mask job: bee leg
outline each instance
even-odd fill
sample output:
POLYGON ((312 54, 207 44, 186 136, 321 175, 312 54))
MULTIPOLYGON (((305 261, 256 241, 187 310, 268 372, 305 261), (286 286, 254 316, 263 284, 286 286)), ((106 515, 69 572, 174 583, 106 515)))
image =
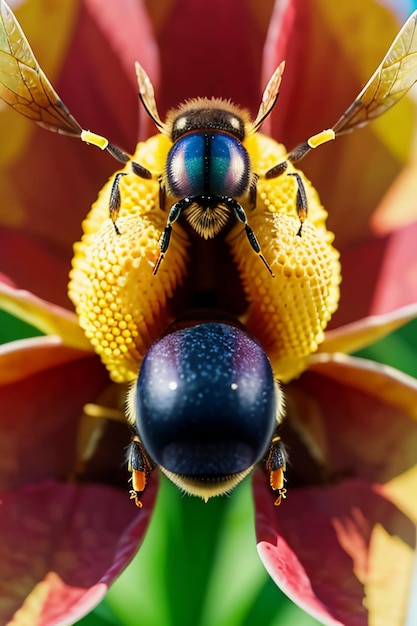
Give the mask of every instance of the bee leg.
POLYGON ((259 178, 257 174, 253 174, 252 179, 249 190, 249 201, 250 209, 252 210, 256 208, 257 200, 257 183, 259 178))
MULTIPOLYGON (((118 218, 121 204, 120 185, 120 179, 128 174, 125 172, 119 172, 114 178, 110 194, 109 209, 110 217, 113 222, 116 234, 120 235, 120 232, 116 222, 118 218)), ((132 161, 131 165, 133 173, 134 173, 142 178, 150 179, 152 176, 151 172, 136 162, 132 161)), ((109 143, 108 151, 110 146, 119 153, 119 157, 115 157, 122 162, 126 162, 130 160, 129 155, 109 143)), ((110 153, 114 156, 113 152, 110 153)))
POLYGON ((131 160, 131 156, 127 153, 118 147, 113 144, 108 143, 106 150, 117 160, 125 164, 131 161, 131 166, 133 173, 144 179, 152 179, 152 173, 146 168, 140 164, 136 162, 131 160))
POLYGON ((183 211, 195 201, 192 197, 187 197, 175 203, 171 208, 169 212, 166 226, 161 236, 159 244, 160 246, 160 253, 153 270, 153 274, 156 275, 167 250, 169 246, 172 229, 172 224, 176 222, 180 217, 183 211))
POLYGON ((147 455, 139 438, 137 435, 133 435, 129 450, 128 463, 128 469, 131 474, 132 489, 130 491, 130 498, 134 500, 137 507, 142 508, 142 503, 140 498, 146 487, 148 475, 153 470, 154 466, 147 455))
POLYGON ((286 160, 276 165, 270 169, 265 173, 265 179, 271 179, 276 178, 283 174, 286 170, 288 166, 288 160, 286 160))
POLYGON ((246 214, 243 208, 234 198, 228 197, 221 197, 221 203, 223 204, 231 210, 232 210, 236 218, 240 223, 244 224, 247 237, 252 248, 258 255, 270 273, 272 277, 275 277, 267 261, 261 252, 261 248, 257 238, 253 230, 248 223, 246 214))
POLYGON ((297 184, 296 207, 297 212, 300 222, 300 226, 296 236, 301 236, 303 224, 307 217, 308 211, 308 205, 306 193, 304 185, 302 179, 298 173, 288 173, 289 176, 294 176, 296 180, 297 184))
POLYGON ((115 177, 112 184, 110 195, 109 208, 110 218, 112 221, 117 235, 120 235, 120 232, 116 222, 118 218, 121 204, 121 198, 119 184, 120 186, 120 179, 124 176, 126 176, 126 173, 118 173, 115 177))
MULTIPOLYGON (((265 179, 270 179, 278 177, 284 173, 288 167, 288 163, 294 163, 301 160, 310 150, 315 148, 334 139, 336 135, 334 129, 326 129, 317 134, 312 136, 305 142, 300 144, 289 153, 286 160, 269 169, 265 174, 265 179)), ((296 203, 297 211, 301 224, 299 229, 296 235, 301 236, 303 223, 307 216, 307 200, 305 190, 300 175, 291 171, 288 175, 294 175, 297 179, 298 189, 296 203)))
POLYGON ((138 163, 131 160, 131 156, 119 147, 111 143, 104 137, 90 131, 82 130, 80 137, 85 143, 96 146, 103 150, 107 150, 111 156, 120 162, 125 164, 131 161, 132 171, 139 176, 146 179, 152 179, 152 173, 146 168, 138 163))
POLYGON ((283 444, 279 436, 274 436, 271 442, 270 448, 265 465, 266 469, 269 473, 270 486, 272 490, 277 492, 277 497, 274 503, 275 506, 280 506, 282 499, 286 498, 287 489, 284 487, 287 455, 283 444))
POLYGON ((326 129, 317 134, 313 135, 305 142, 297 146, 288 154, 287 159, 292 163, 299 161, 311 150, 323 144, 335 139, 336 135, 333 129, 326 129))
POLYGON ((161 176, 160 178, 159 176, 159 204, 160 208, 164 211, 166 206, 166 189, 161 176))

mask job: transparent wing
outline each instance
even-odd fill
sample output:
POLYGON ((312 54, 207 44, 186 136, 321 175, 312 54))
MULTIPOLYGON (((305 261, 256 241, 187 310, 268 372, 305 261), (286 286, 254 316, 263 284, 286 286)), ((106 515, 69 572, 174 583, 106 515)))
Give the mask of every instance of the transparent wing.
POLYGON ((157 109, 153 85, 152 85, 151 81, 145 71, 140 64, 136 61, 135 66, 139 90, 139 96, 145 109, 159 130, 165 134, 169 134, 169 131, 165 123, 161 120, 157 109))
POLYGON ((417 80, 417 10, 408 19, 393 42, 382 62, 358 96, 333 127, 336 135, 348 132, 365 124, 384 113, 401 99, 414 84, 417 80))
POLYGON ((268 117, 278 98, 280 85, 285 66, 285 62, 283 61, 274 72, 269 81, 264 91, 260 107, 256 118, 251 125, 251 131, 254 132, 258 130, 264 120, 268 117))
POLYGON ((57 94, 41 69, 22 30, 13 13, 4 0, 0 0, 0 98, 21 114, 50 130, 79 137, 82 131, 81 127, 69 111, 57 94))

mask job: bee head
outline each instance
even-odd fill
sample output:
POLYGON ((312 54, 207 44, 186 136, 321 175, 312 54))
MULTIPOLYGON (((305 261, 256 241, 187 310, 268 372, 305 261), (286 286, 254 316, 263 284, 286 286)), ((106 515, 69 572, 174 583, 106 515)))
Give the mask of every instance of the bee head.
POLYGON ((237 138, 240 142, 244 140, 247 134, 247 127, 250 122, 249 111, 240 108, 229 101, 218 98, 206 99, 208 98, 198 98, 187 101, 177 108, 169 111, 167 116, 166 125, 169 130, 170 138, 174 142, 182 136, 190 132, 197 131, 220 131, 228 133, 237 138))

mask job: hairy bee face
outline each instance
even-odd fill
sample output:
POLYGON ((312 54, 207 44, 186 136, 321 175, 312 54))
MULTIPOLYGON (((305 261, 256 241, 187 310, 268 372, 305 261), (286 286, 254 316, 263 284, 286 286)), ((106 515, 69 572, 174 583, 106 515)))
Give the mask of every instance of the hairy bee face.
POLYGON ((192 212, 188 209, 184 212, 195 231, 205 238, 213 237, 221 230, 227 221, 228 210, 224 208, 216 211, 222 203, 218 200, 223 197, 239 197, 248 192, 252 178, 250 157, 242 142, 245 138, 249 121, 248 112, 220 99, 197 99, 182 105, 178 110, 168 113, 167 122, 173 144, 167 156, 165 180, 169 194, 180 198, 195 197, 195 205, 202 210, 192 212))
POLYGON ((164 172, 161 178, 161 208, 171 204, 168 214, 167 225, 164 233, 169 240, 161 245, 161 261, 168 246, 172 225, 183 216, 196 234, 206 239, 215 237, 233 218, 247 225, 246 214, 238 198, 250 200, 253 209, 255 188, 257 178, 252 169, 249 154, 242 142, 251 131, 251 125, 248 112, 226 101, 219 99, 197 99, 185 103, 175 110, 169 112, 166 120, 164 131, 174 144, 168 152, 164 172), (179 198, 174 204, 170 198, 179 198))

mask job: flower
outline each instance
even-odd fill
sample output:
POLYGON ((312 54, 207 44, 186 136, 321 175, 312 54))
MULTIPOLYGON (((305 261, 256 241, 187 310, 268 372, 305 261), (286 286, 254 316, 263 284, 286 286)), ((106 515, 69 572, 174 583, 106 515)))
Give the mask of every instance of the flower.
MULTIPOLYGON (((274 579, 294 600, 325 623, 361 625, 382 619, 388 624, 401 623, 406 607, 416 515, 413 499, 416 382, 398 372, 340 354, 366 344, 416 316, 412 264, 406 261, 415 224, 375 239, 368 230, 368 217, 408 158, 411 110, 406 105, 400 112, 322 150, 303 165, 331 208, 329 220, 341 243, 344 283, 340 308, 318 352, 309 357, 305 372, 285 386, 289 409, 285 435, 290 452, 289 498, 277 509, 263 475, 255 475, 254 488, 260 556, 274 579), (389 612, 384 602, 393 577, 380 564, 388 550, 396 564, 396 594, 389 594, 389 612), (373 180, 360 162, 372 159, 378 177, 373 180)), ((8 572, 4 616, 21 624, 28 615, 40 624, 70 623, 94 605, 133 554, 145 532, 156 485, 151 479, 141 511, 136 511, 124 495, 109 485, 118 481, 117 461, 106 456, 106 436, 114 443, 116 424, 103 429, 100 420, 92 422, 99 445, 91 449, 80 445, 82 418, 101 406, 120 412, 121 396, 90 349, 72 314, 7 285, 2 288, 2 305, 44 330, 49 336, 6 345, 2 354, 3 387, 0 401, 8 420, 3 458, 1 526, 8 572), (71 484, 62 481, 81 473, 88 482, 71 484), (52 559, 41 559, 48 544, 52 559), (19 551, 24 531, 27 544, 19 551)), ((320 130, 343 111, 339 89, 322 93, 322 70, 343 63, 347 105, 375 65, 398 27, 391 13, 371 3, 361 6, 361 21, 351 7, 345 16, 329 2, 278 2, 269 27, 265 67, 287 57, 287 85, 271 123, 272 133, 291 147, 314 132, 306 103, 320 97, 320 107, 309 105, 320 130), (358 26, 369 20, 366 32, 375 32, 374 20, 379 19, 379 39, 358 55, 349 37, 333 36, 353 20, 358 26), (308 38, 330 42, 332 55, 328 46, 312 47, 308 38), (346 62, 348 58, 371 64, 358 76, 362 65, 346 62)), ((32 128, 21 135, 10 132, 6 143, 9 157, 3 175, 4 203, 0 268, 17 283, 57 303, 64 303, 64 274, 51 259, 66 258, 84 205, 90 202, 85 173, 89 172, 88 186, 97 190, 104 156, 67 141, 65 176, 72 173, 68 198, 58 178, 50 185, 51 169, 40 161, 25 167, 23 146, 35 138, 38 151, 57 162, 59 139, 32 128), (53 219, 37 207, 55 206, 53 219), (56 271, 56 280, 45 280, 46 268, 56 271), (24 185, 29 170, 37 184, 24 185), (24 212, 30 206, 36 221, 24 212)), ((186 38, 175 30, 178 23, 199 24, 200 3, 178 2, 173 14, 161 7, 154 20, 161 52, 161 111, 186 97, 209 92, 256 108, 257 83, 246 67, 259 67, 263 28, 268 18, 258 11, 258 30, 251 32, 253 47, 244 36, 238 37, 228 62, 236 62, 236 74, 213 54, 213 29, 189 30, 186 38), (166 51, 175 49, 181 73, 174 72, 166 51), (197 66, 200 70, 192 85, 183 82, 197 66), (208 57, 216 72, 203 69, 208 57), (216 88, 204 80, 216 75, 216 88), (210 58, 201 35, 208 36, 210 58)), ((125 29, 130 28, 152 63, 154 47, 148 31, 135 32, 146 21, 134 4, 130 21, 110 2, 100 12, 93 0, 79 3, 80 13, 55 17, 68 38, 58 39, 68 45, 70 31, 80 38, 71 42, 80 53, 84 41, 97 69, 86 74, 89 85, 106 90, 100 114, 109 111, 113 96, 119 109, 133 52, 125 29), (113 46, 96 56, 104 32, 113 46), (111 64, 117 64, 119 86, 111 83, 111 64), (125 48, 113 20, 122 19, 125 48)), ((174 245, 172 258, 161 266, 160 290, 149 293, 150 316, 139 329, 144 351, 163 328, 168 299, 185 272, 184 247, 174 245)), ((237 12, 234 3, 220 4, 226 30, 213 15, 221 38, 231 38, 230 19, 244 32, 251 12, 237 12)), ((59 80, 43 65, 66 102, 65 86, 78 57, 69 55, 64 67, 58 62, 64 53, 60 49, 52 57, 64 73, 59 80)), ((121 143, 135 113, 128 103, 111 140, 121 143)), ((233 286, 228 277, 230 258, 222 266, 221 282, 233 286)), ((106 122, 97 116, 97 131, 107 135, 106 122)), ((394 207, 397 193, 393 188, 389 205, 394 207)), ((354 41, 368 46, 367 36, 354 41)), ((158 238, 148 237, 155 251, 158 238)), ((76 260, 72 280, 81 267, 76 260)), ((236 294, 228 291, 228 306, 236 294)), ((70 105, 77 118, 84 114, 70 105)), ((192 275, 182 282, 194 285, 192 275)))

